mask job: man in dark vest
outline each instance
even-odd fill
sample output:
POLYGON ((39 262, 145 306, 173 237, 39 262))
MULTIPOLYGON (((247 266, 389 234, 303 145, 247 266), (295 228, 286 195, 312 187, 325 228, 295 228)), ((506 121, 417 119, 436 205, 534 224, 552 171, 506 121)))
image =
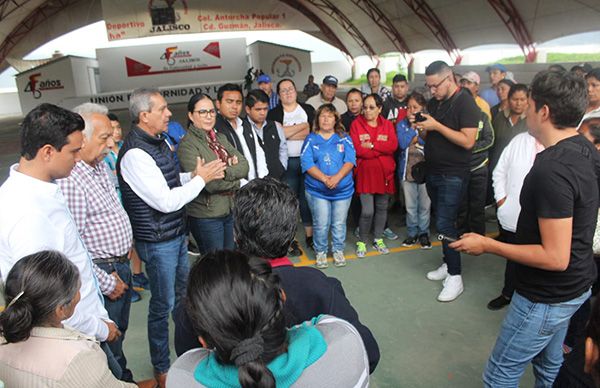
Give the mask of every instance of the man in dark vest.
POLYGON ((265 154, 249 122, 241 119, 240 115, 242 111, 243 97, 241 87, 235 84, 228 83, 223 85, 218 89, 216 105, 218 113, 215 125, 215 130, 220 133, 224 134, 232 145, 247 158, 249 166, 248 176, 240 181, 242 187, 250 180, 267 176, 269 172, 266 161, 265 154))
POLYGON ((268 176, 275 178, 281 181, 288 164, 288 156, 286 140, 283 128, 279 123, 266 119, 269 108, 269 97, 265 92, 259 89, 255 89, 248 92, 245 101, 246 119, 254 131, 258 136, 259 143, 262 147, 265 154, 267 166, 269 172, 268 176))
POLYGON ((163 387, 166 382, 166 373, 170 366, 169 353, 168 316, 185 292, 189 267, 187 251, 185 215, 184 206, 198 195, 209 181, 224 177, 225 164, 218 160, 205 164, 199 159, 194 172, 180 174, 164 136, 171 114, 163 97, 157 89, 136 89, 131 96, 129 109, 134 125, 120 150, 117 165, 117 172, 122 194, 123 205, 130 219, 137 252, 146 265, 152 296, 149 303, 148 332, 151 359, 159 386, 163 387))

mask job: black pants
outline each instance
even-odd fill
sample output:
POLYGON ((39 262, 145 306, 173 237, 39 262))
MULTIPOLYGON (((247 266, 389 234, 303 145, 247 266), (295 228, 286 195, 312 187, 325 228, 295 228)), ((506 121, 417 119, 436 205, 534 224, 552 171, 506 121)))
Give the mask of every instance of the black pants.
POLYGON ((470 173, 468 185, 460 206, 457 220, 457 224, 459 235, 468 232, 472 232, 485 235, 485 207, 488 178, 488 166, 484 166, 470 173))
MULTIPOLYGON (((502 295, 508 299, 511 299, 514 292, 515 286, 515 273, 516 263, 507 259, 506 262, 504 277, 504 285, 502 291, 502 295)), ((500 234, 498 237, 498 241, 510 244, 516 244, 516 234, 512 232, 505 230, 500 226, 499 229, 500 234)))

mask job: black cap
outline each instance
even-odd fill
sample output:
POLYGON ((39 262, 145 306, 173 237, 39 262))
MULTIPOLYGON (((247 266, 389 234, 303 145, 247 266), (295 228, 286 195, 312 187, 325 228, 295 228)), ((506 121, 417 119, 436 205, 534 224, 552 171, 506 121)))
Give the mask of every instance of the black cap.
POLYGON ((338 79, 335 77, 331 75, 326 75, 328 76, 325 76, 322 82, 323 84, 330 85, 337 87, 338 85, 338 79))

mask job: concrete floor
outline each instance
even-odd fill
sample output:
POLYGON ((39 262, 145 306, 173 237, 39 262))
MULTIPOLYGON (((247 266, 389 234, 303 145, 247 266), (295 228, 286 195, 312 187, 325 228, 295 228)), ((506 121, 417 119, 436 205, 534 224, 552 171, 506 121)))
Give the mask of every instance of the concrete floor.
MULTIPOLYGON (((429 251, 402 248, 399 243, 405 236, 402 217, 393 211, 390 219, 392 228, 401 236, 400 240, 387 242, 393 252, 385 256, 372 255, 360 260, 352 259, 355 239, 352 233, 348 234, 346 252, 350 260, 345 268, 329 267, 324 273, 341 279, 350 301, 359 313, 361 320, 372 330, 380 345, 381 360, 371 379, 371 387, 457 387, 466 388, 482 386, 481 374, 498 332, 505 311, 492 312, 486 309, 487 302, 498 295, 502 285, 504 259, 489 255, 478 257, 463 256, 463 277, 466 291, 455 301, 450 303, 438 303, 435 298, 441 289, 441 282, 433 282, 425 279, 425 273, 440 266, 441 249, 437 243, 429 251)), ((143 291, 143 300, 132 306, 130 324, 125 343, 125 352, 136 379, 152 378, 146 331, 146 321, 149 292, 143 291)), ((0 182, 5 180, 10 165, 18 161, 19 144, 17 126, 20 118, 0 119, 0 182)), ((521 382, 521 386, 533 386, 533 375, 529 367, 521 382)), ((184 122, 184 106, 175 106, 173 110, 175 119, 184 122)), ((314 263, 312 254, 296 260, 297 265, 309 265, 314 263)), ((126 112, 118 112, 126 128, 126 112)), ((495 229, 494 224, 487 224, 490 231, 495 229)))

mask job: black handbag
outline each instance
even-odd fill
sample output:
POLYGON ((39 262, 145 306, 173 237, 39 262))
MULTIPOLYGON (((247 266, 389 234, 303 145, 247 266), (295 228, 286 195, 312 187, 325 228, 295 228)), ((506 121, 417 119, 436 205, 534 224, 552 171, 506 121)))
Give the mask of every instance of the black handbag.
POLYGON ((426 179, 426 163, 424 160, 413 165, 411 170, 411 174, 413 179, 415 183, 420 184, 421 184, 425 183, 426 179))

